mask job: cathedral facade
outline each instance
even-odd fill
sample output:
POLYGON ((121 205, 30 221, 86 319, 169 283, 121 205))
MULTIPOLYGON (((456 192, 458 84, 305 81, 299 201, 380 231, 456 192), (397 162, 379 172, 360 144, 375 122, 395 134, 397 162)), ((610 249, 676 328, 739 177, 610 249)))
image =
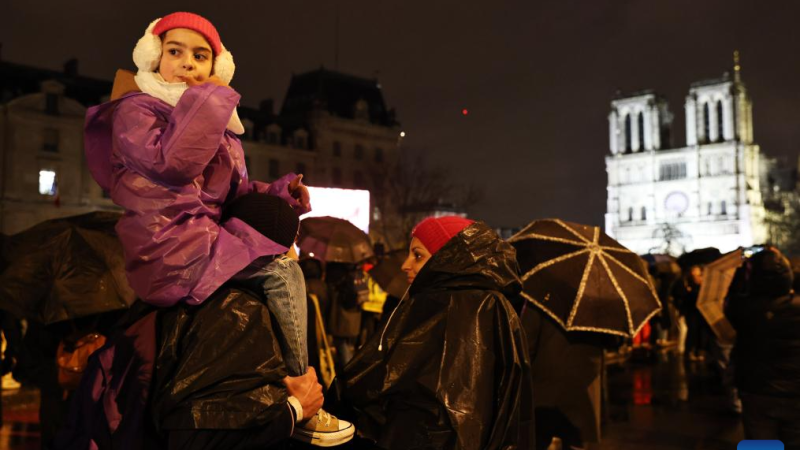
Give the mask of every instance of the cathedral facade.
POLYGON ((675 148, 670 145, 673 117, 665 100, 651 90, 613 99, 609 116, 610 154, 606 158, 608 196, 605 229, 608 234, 637 253, 680 252, 713 246, 724 252, 743 246, 749 246, 766 241, 765 213, 760 186, 762 155, 753 138, 752 104, 740 75, 737 63, 732 76, 726 73, 722 78, 692 84, 685 100, 686 146, 675 148))

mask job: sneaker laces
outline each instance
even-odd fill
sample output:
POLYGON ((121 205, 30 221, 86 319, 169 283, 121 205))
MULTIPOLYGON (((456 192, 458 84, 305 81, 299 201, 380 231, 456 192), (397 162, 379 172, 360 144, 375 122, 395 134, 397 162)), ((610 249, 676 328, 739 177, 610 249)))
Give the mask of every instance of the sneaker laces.
POLYGON ((330 426, 332 418, 331 414, 327 412, 322 409, 320 409, 317 414, 319 417, 318 416, 318 421, 322 422, 322 420, 325 420, 325 426, 330 426))

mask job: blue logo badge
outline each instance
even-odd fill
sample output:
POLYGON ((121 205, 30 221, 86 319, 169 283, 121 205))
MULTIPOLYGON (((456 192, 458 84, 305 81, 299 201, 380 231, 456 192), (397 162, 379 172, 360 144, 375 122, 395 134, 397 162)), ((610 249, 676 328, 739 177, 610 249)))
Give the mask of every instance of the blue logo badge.
POLYGON ((784 450, 784 445, 781 441, 777 440, 743 440, 737 445, 737 450, 784 450))

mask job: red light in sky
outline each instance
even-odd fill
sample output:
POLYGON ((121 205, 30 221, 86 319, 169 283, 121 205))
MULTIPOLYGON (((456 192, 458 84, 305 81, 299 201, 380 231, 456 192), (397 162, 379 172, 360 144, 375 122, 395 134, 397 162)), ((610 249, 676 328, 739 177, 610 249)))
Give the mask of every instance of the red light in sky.
POLYGON ((468 109, 465 108, 461 110, 462 114, 462 115, 467 116, 469 113, 468 109))

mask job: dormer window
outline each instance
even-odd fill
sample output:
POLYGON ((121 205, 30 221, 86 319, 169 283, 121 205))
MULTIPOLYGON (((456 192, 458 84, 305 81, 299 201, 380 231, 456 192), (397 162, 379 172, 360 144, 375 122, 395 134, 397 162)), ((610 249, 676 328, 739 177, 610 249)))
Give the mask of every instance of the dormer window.
POLYGON ((273 123, 267 127, 266 132, 266 139, 267 143, 275 145, 279 145, 280 141, 281 129, 279 125, 273 123))
POLYGON ((47 93, 45 97, 45 113, 49 115, 58 115, 59 113, 58 95, 53 93, 47 93))
POLYGON ((367 102, 363 99, 359 99, 354 106, 354 118, 358 120, 369 120, 369 107, 367 102))

